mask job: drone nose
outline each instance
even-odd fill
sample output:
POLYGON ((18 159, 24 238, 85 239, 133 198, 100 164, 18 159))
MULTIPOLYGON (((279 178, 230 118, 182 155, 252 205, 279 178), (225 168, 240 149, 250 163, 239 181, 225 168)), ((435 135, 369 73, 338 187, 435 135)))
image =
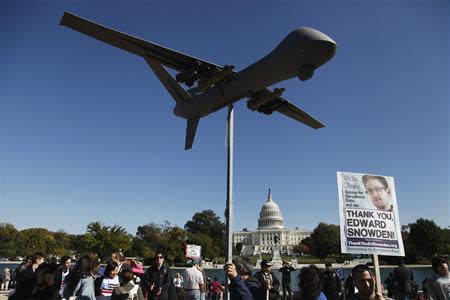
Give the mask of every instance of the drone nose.
POLYGON ((302 27, 293 31, 297 33, 297 34, 301 36, 304 40, 317 41, 328 42, 332 44, 336 44, 336 42, 327 35, 316 29, 307 27, 302 27))

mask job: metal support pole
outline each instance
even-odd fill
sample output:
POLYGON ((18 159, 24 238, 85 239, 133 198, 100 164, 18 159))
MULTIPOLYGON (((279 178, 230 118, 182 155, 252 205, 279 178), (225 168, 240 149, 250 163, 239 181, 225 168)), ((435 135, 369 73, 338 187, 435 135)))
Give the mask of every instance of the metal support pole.
MULTIPOLYGON (((232 261, 232 246, 233 244, 232 239, 233 217, 233 156, 233 127, 234 117, 233 106, 231 103, 228 107, 227 128, 227 193, 226 212, 225 211, 226 218, 226 255, 225 259, 227 263, 232 261)), ((225 280, 226 290, 224 294, 224 299, 226 300, 230 299, 228 287, 228 280, 229 279, 225 280)))
POLYGON ((383 294, 383 287, 381 283, 381 278, 379 264, 378 255, 376 254, 373 255, 373 259, 375 274, 377 290, 378 293, 383 294))

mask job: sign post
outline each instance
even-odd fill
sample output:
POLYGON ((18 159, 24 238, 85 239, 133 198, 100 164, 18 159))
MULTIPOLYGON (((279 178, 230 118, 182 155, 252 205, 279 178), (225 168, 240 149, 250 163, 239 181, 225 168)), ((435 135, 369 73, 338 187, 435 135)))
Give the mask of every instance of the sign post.
POLYGON ((376 282, 377 292, 381 294, 383 294, 383 290, 381 282, 381 277, 380 273, 378 255, 376 254, 373 255, 373 260, 375 272, 376 282))

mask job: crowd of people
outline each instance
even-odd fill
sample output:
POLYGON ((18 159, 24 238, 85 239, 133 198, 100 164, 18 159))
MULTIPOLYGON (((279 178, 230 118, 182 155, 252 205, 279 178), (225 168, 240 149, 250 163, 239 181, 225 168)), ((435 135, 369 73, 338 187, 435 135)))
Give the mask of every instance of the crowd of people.
POLYGON ((290 287, 290 270, 286 264, 279 270, 282 275, 282 293, 280 293, 280 282, 272 271, 270 262, 262 260, 261 265, 261 270, 255 273, 256 281, 259 285, 255 286, 251 270, 251 264, 241 259, 236 260, 226 265, 225 270, 230 282, 230 289, 231 299, 254 300, 276 300, 280 299, 319 300, 382 300, 386 299, 405 300, 450 300, 450 274, 448 261, 441 257, 435 257, 432 261, 432 265, 435 275, 423 281, 423 289, 419 290, 412 273, 402 261, 387 280, 393 282, 386 282, 388 293, 386 298, 382 292, 377 292, 375 275, 367 264, 361 264, 354 267, 344 282, 333 269, 331 264, 327 263, 324 270, 312 265, 302 268, 297 278, 299 291, 292 295, 290 287))
MULTIPOLYGON (((206 277, 202 259, 194 259, 190 268, 185 269, 183 274, 173 272, 165 260, 163 253, 157 253, 154 257, 154 262, 145 272, 141 262, 131 258, 125 258, 119 253, 113 253, 105 265, 101 266, 98 258, 94 253, 83 255, 75 262, 68 256, 61 257, 59 263, 54 259, 46 259, 42 253, 36 253, 14 270, 5 269, 3 273, 2 289, 7 288, 14 289, 8 299, 17 300, 93 300, 97 299, 124 300, 218 300, 224 297, 226 283, 206 277)), ((291 286, 291 273, 296 270, 286 261, 280 269, 281 282, 273 271, 271 262, 263 259, 260 264, 261 269, 254 273, 252 261, 247 257, 236 257, 233 261, 224 265, 225 277, 229 280, 228 287, 230 299, 235 300, 375 300, 391 299, 402 300, 450 300, 450 275, 448 262, 443 258, 437 257, 432 260, 432 265, 435 275, 424 280, 420 291, 412 273, 403 263, 399 264, 384 282, 387 288, 386 298, 382 293, 377 293, 374 274, 368 265, 361 264, 354 267, 346 280, 342 280, 329 263, 325 264, 325 270, 313 265, 301 268, 297 278, 298 291, 293 294, 291 286)))

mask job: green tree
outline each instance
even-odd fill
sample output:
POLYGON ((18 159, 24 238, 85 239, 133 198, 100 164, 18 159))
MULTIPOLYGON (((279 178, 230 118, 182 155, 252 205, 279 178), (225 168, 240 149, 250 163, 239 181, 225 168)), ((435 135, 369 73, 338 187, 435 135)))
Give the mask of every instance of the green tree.
POLYGON ((300 244, 293 246, 293 251, 294 253, 303 255, 304 254, 309 254, 310 250, 310 248, 305 244, 300 243, 300 244))
POLYGON ((136 238, 133 242, 133 249, 143 257, 152 257, 154 253, 159 252, 163 253, 166 257, 166 261, 174 263, 184 262, 185 258, 184 256, 185 246, 188 236, 187 238, 188 233, 183 229, 177 226, 172 226, 167 220, 163 224, 159 225, 152 223, 141 226, 138 227, 137 231, 136 238))
POLYGON ((197 234, 189 234, 188 244, 192 244, 199 245, 202 247, 202 255, 205 259, 210 260, 211 260, 219 256, 223 249, 224 248, 220 248, 220 246, 216 244, 213 238, 207 234, 199 233, 195 233, 197 234))
MULTIPOLYGON (((414 245, 409 237, 410 228, 408 225, 405 225, 401 226, 401 236, 403 241, 405 253, 405 262, 408 263, 413 263, 417 262, 418 258, 418 254, 415 245, 414 245)), ((380 261, 384 261, 388 264, 397 264, 398 262, 398 257, 392 256, 381 256, 379 257, 380 261)))
POLYGON ((221 257, 225 255, 225 225, 215 213, 211 210, 204 210, 201 212, 195 213, 191 220, 186 223, 184 227, 187 232, 190 233, 189 239, 201 245, 204 252, 204 257, 212 258, 217 257, 221 257), (207 245, 212 244, 211 247, 207 245))
POLYGON ((409 232, 408 239, 411 244, 419 257, 425 257, 429 259, 443 250, 444 246, 444 231, 431 220, 420 218, 415 221, 415 223, 409 224, 409 232))
POLYGON ((148 247, 154 251, 161 251, 163 250, 158 248, 162 248, 163 243, 162 239, 162 235, 164 230, 162 226, 154 223, 150 223, 145 225, 137 227, 137 231, 136 236, 144 241, 148 247))
POLYGON ((130 248, 131 242, 131 235, 128 234, 124 228, 118 225, 107 226, 97 221, 98 222, 93 222, 87 225, 86 234, 82 237, 82 241, 86 243, 86 250, 95 252, 100 258, 105 258, 110 256, 112 252, 119 251, 126 251, 130 248))
POLYGON ((177 226, 173 227, 169 227, 164 230, 164 236, 166 241, 166 255, 169 261, 176 263, 185 262, 185 248, 187 237, 187 232, 183 229, 177 226))
POLYGON ((340 253, 340 245, 339 226, 330 224, 322 223, 318 223, 320 224, 316 227, 311 235, 312 246, 310 249, 312 254, 320 258, 322 262, 328 255, 340 253))
POLYGON ((235 247, 235 251, 237 255, 241 255, 241 253, 243 248, 243 244, 241 242, 237 242, 239 243, 236 243, 235 247))
POLYGON ((0 256, 5 257, 11 257, 16 256, 18 252, 17 245, 16 241, 18 240, 19 232, 12 224, 5 223, 1 223, 0 226, 0 256))
POLYGON ((62 230, 59 230, 53 234, 55 242, 55 247, 54 254, 58 256, 73 254, 73 252, 70 247, 71 243, 72 236, 62 230))
POLYGON ((30 255, 35 252, 41 252, 47 255, 54 255, 55 253, 56 243, 52 232, 50 232, 46 229, 42 228, 31 228, 20 231, 20 233, 17 242, 18 250, 17 248, 18 253, 16 254, 23 256, 30 255))
POLYGON ((441 253, 446 254, 450 254, 450 229, 443 229, 443 249, 441 253))
POLYGON ((300 244, 305 246, 307 247, 309 252, 308 251, 308 255, 313 247, 313 241, 311 237, 309 237, 311 236, 307 237, 301 240, 300 244))
POLYGON ((143 258, 149 257, 154 257, 155 253, 148 245, 146 241, 143 239, 139 237, 134 237, 132 240, 131 245, 129 249, 126 253, 126 255, 131 256, 133 256, 143 258))

